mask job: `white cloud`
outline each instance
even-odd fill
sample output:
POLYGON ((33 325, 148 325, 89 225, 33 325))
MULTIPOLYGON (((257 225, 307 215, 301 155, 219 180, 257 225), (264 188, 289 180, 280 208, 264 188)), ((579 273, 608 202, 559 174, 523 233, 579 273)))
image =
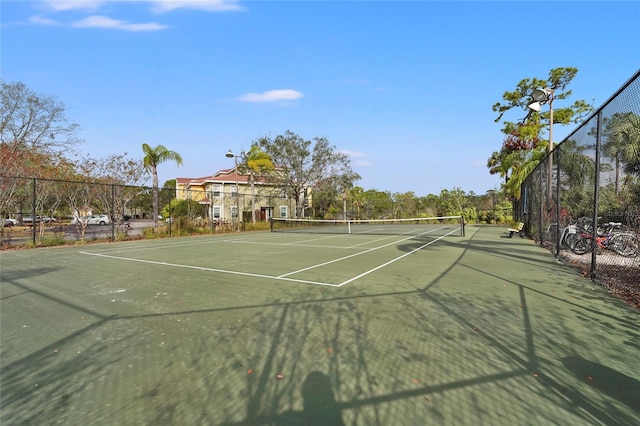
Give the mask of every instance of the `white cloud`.
POLYGON ((344 150, 340 150, 342 153, 347 155, 352 158, 360 158, 365 157, 365 154, 361 152, 357 151, 344 150))
MULTIPOLYGON (((238 0, 137 0, 141 3, 148 4, 152 11, 159 13, 168 12, 180 9, 188 9, 212 12, 237 11, 245 9, 238 4, 238 0)), ((126 21, 114 19, 103 15, 93 15, 75 22, 70 26, 78 28, 101 28, 121 30, 134 32, 163 30, 169 27, 153 22, 145 23, 133 23, 126 21)), ((115 3, 126 4, 132 0, 41 0, 38 4, 41 10, 45 10, 50 13, 73 11, 89 11, 94 12, 106 5, 115 3)), ((62 25, 62 23, 39 15, 29 19, 30 23, 41 25, 62 25)))
POLYGON ((72 26, 79 28, 98 28, 122 30, 134 32, 145 31, 154 31, 166 29, 166 26, 156 23, 145 23, 141 24, 137 23, 129 23, 125 21, 113 19, 107 16, 95 15, 83 19, 74 23, 72 26))
POLYGON ((298 91, 290 89, 283 89, 281 90, 272 90, 261 93, 250 93, 240 96, 238 100, 246 102, 268 102, 299 99, 303 97, 302 93, 298 91))
MULTIPOLYGON (((241 11, 245 8, 239 5, 239 0, 138 0, 142 2, 149 3, 153 12, 168 12, 179 9, 187 9, 207 11, 212 12, 241 11)), ((126 3, 131 0, 41 0, 40 3, 45 8, 52 11, 87 10, 97 10, 108 3, 126 3)))
POLYGON ((178 9, 188 9, 208 11, 213 12, 236 11, 244 10, 244 8, 238 4, 238 0, 149 0, 152 4, 152 10, 159 13, 171 11, 178 9))
POLYGON ((93 0, 44 0, 40 3, 48 9, 55 11, 80 10, 96 10, 100 8, 107 1, 93 0))
POLYGON ((61 25, 59 22, 48 18, 45 18, 41 16, 33 16, 28 19, 29 24, 30 23, 31 23, 39 25, 48 25, 50 26, 61 25))
POLYGON ((357 151, 343 150, 339 150, 344 154, 345 154, 351 158, 352 159, 356 159, 353 161, 353 165, 357 166, 366 167, 372 166, 374 164, 370 161, 363 158, 366 157, 366 154, 362 152, 357 151))

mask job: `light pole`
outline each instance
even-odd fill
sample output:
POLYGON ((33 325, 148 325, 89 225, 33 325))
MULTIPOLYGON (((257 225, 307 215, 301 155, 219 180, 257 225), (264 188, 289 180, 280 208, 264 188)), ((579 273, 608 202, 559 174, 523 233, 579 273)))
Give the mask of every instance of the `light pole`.
POLYGON ((549 103, 549 134, 548 157, 548 181, 547 188, 548 204, 547 208, 550 209, 552 202, 552 192, 553 160, 552 156, 553 146, 553 111, 554 89, 546 88, 533 90, 532 95, 534 102, 528 105, 529 108, 537 112, 540 112, 542 104, 549 103))
POLYGON ((229 149, 225 156, 228 158, 234 158, 235 165, 236 185, 236 231, 238 232, 240 231, 239 218, 240 213, 239 212, 239 184, 238 173, 239 175, 238 168, 238 158, 244 158, 245 153, 242 151, 240 155, 236 155, 229 149))
POLYGON ((549 141, 548 152, 551 153, 553 149, 553 144, 552 140, 553 134, 553 110, 554 90, 547 88, 533 90, 532 95, 531 95, 534 100, 534 102, 528 105, 529 108, 537 112, 540 112, 542 104, 548 103, 550 111, 549 114, 549 141))
MULTIPOLYGON (((553 208, 553 144, 553 100, 554 90, 547 87, 543 89, 536 89, 531 93, 534 103, 529 104, 529 108, 537 112, 540 112, 541 105, 549 103, 549 144, 547 158, 547 215, 549 215, 553 208)), ((556 226, 559 226, 557 219, 559 213, 556 208, 556 226)), ((558 235, 558 228, 556 228, 556 235, 558 235)))

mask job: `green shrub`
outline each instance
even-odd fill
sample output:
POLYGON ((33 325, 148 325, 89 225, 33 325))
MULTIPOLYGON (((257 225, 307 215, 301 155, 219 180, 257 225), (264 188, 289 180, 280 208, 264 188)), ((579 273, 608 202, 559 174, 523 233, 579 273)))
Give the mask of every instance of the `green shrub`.
POLYGON ((38 245, 47 247, 52 246, 64 245, 66 243, 64 239, 64 235, 53 235, 49 236, 45 236, 41 238, 38 245))
POLYGON ((267 222, 262 221, 254 223, 250 222, 245 222, 244 227, 245 231, 250 231, 269 230, 270 228, 270 223, 268 222, 267 222))

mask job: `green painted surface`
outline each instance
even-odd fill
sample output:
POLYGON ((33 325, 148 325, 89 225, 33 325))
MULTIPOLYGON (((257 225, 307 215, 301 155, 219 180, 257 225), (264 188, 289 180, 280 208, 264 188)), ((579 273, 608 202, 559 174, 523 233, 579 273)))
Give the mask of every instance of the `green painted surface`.
POLYGON ((526 239, 504 239, 506 228, 468 226, 465 237, 448 237, 435 241, 428 235, 418 237, 252 233, 1 252, 0 256, 1 424, 233 425, 415 425, 640 424, 640 345, 639 312, 619 301, 526 239))

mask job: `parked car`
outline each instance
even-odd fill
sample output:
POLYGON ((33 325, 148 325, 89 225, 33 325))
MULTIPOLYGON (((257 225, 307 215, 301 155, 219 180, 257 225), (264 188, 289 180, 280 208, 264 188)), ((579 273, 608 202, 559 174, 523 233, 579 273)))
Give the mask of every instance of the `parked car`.
MULTIPOLYGON (((45 216, 36 216, 36 222, 41 222, 48 223, 56 221, 57 220, 53 217, 45 216)), ((34 220, 32 215, 27 215, 23 217, 22 222, 26 224, 33 224, 34 220)))
POLYGON ((108 215, 100 214, 91 214, 93 215, 82 216, 84 217, 76 218, 72 219, 71 224, 74 225, 80 223, 88 225, 105 225, 111 223, 108 215))
POLYGON ((4 226, 7 227, 15 226, 18 224, 18 220, 16 219, 10 218, 6 218, 4 222, 4 226))
MULTIPOLYGON (((22 221, 23 223, 28 224, 32 224, 34 221, 34 216, 32 215, 25 215, 27 216, 23 216, 22 221)), ((36 216, 36 221, 39 222, 40 220, 40 216, 36 216)))

